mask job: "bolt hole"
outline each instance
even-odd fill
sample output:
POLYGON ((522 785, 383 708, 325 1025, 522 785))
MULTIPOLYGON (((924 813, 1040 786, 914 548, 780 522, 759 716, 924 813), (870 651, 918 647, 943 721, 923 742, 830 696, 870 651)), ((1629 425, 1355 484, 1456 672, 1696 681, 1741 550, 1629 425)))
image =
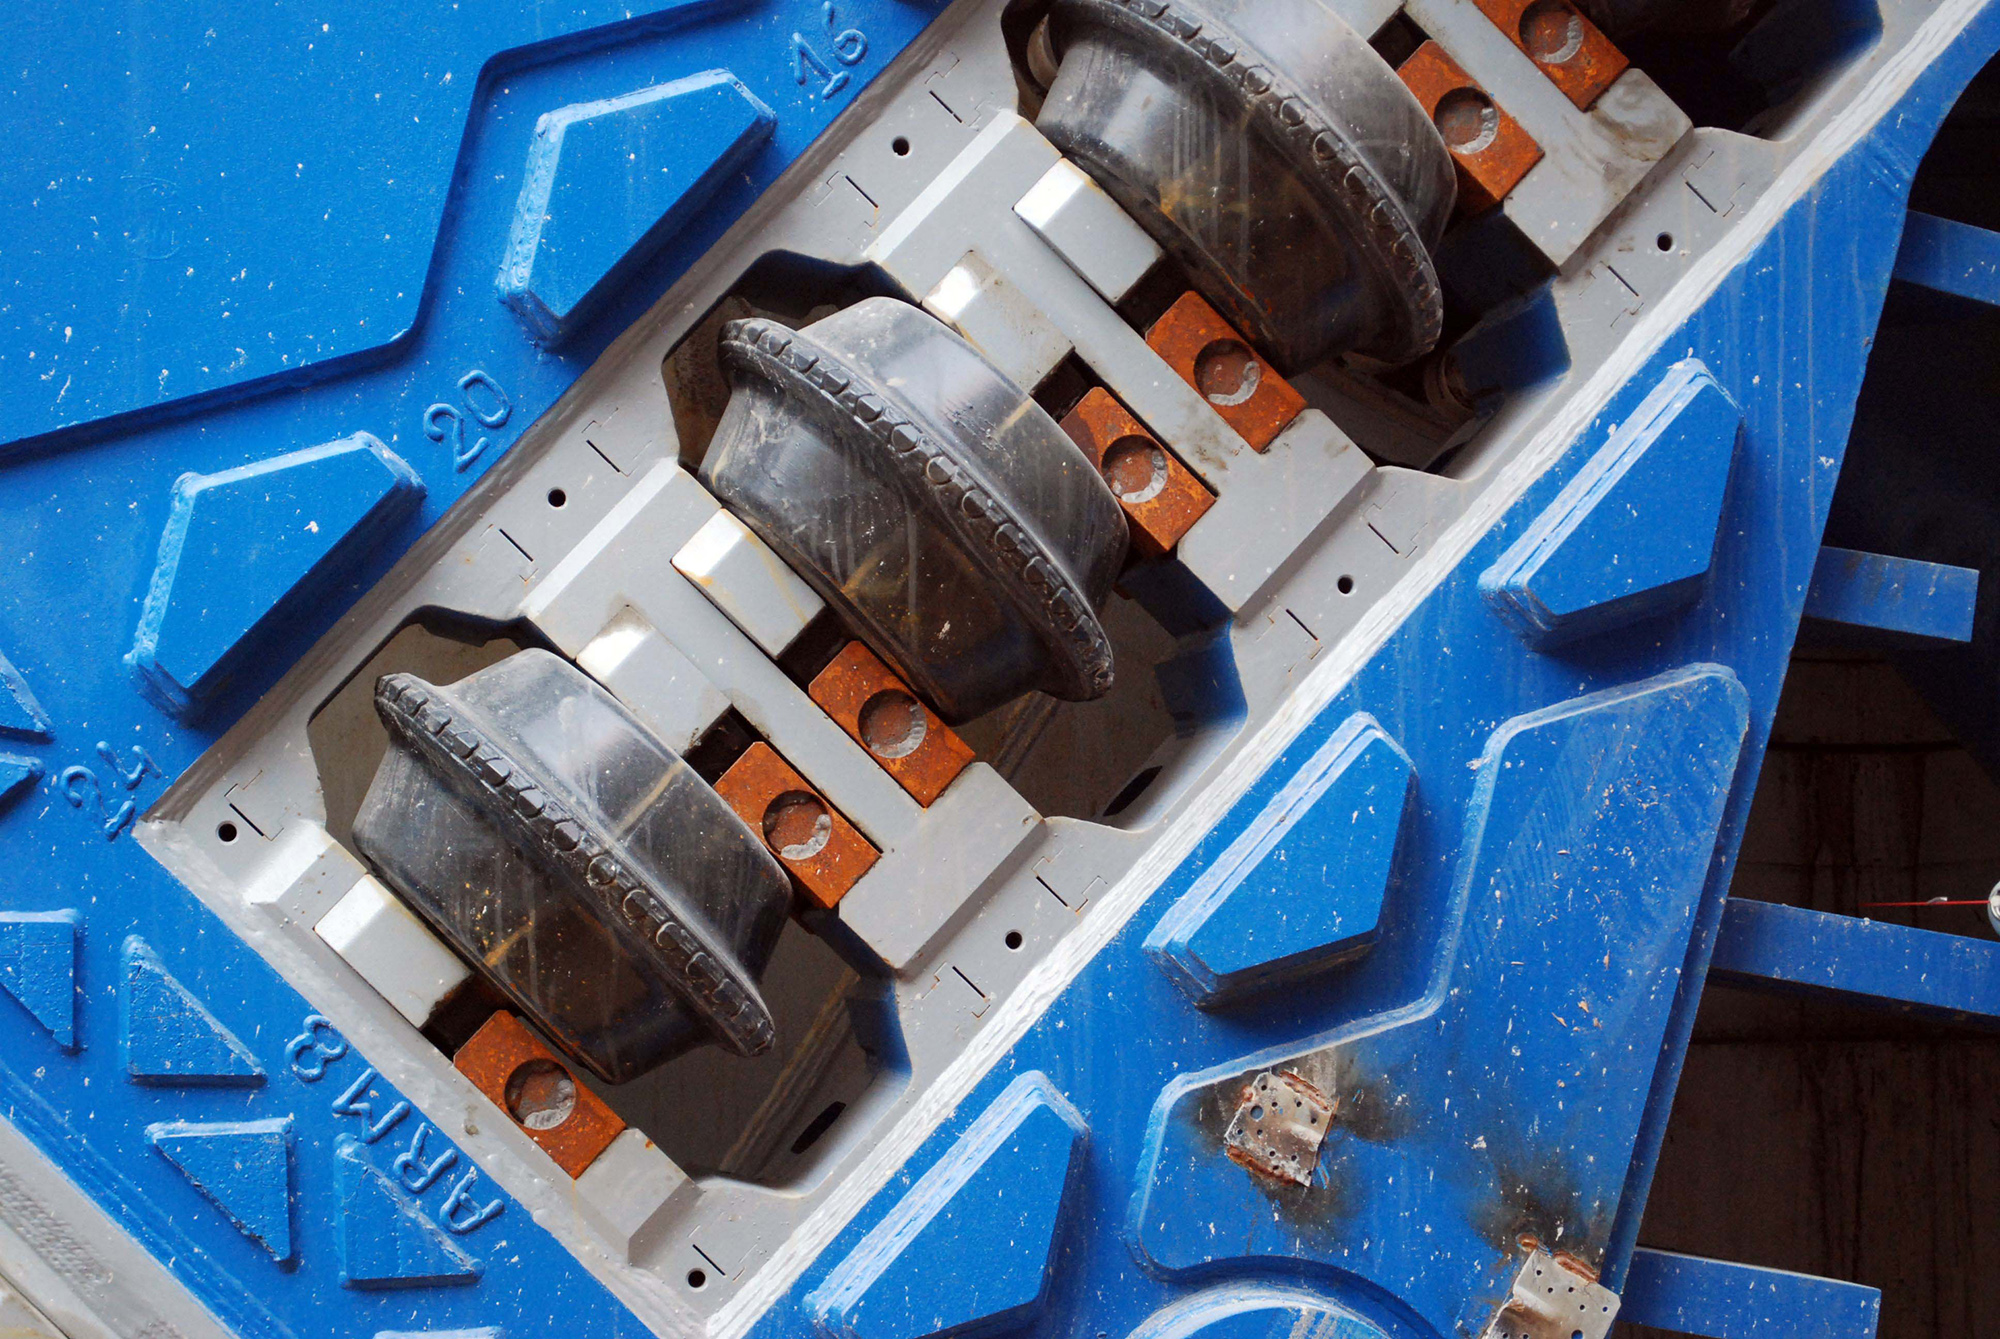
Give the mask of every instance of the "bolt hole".
POLYGON ((534 1057, 517 1066, 508 1077, 504 1086, 505 1105, 518 1124, 532 1131, 545 1132, 561 1126, 574 1111, 577 1101, 576 1083, 567 1070, 553 1061, 543 1057, 534 1057))
POLYGON ((561 508, 566 504, 567 500, 566 492, 560 488, 554 488, 547 493, 547 503, 554 508, 561 508))
POLYGON ((922 708, 912 696, 898 689, 885 689, 870 696, 859 713, 858 724, 864 746, 878 758, 893 760, 908 756, 922 744, 927 734, 927 723, 922 708))
POLYGON ((1562 0, 1538 0, 1524 11, 1519 23, 1520 37, 1532 58, 1546 64, 1562 64, 1574 58, 1581 50, 1584 36, 1581 18, 1562 0))
POLYGON ((1017 930, 1009 931, 1005 936, 1004 941, 1008 950, 1019 950, 1024 942, 1023 935, 1017 930))
POLYGON ((692 1289, 701 1289, 706 1285, 707 1275, 701 1268, 690 1269, 686 1277, 688 1286, 692 1289))
POLYGON ((216 830, 216 836, 222 843, 231 843, 237 839, 238 831, 234 823, 225 821, 219 824, 216 830))
POLYGON ((824 803, 815 795, 801 791, 787 791, 776 797, 766 809, 762 825, 767 843, 782 857, 792 860, 806 860, 818 855, 827 845, 831 835, 831 816, 824 803))
POLYGON ((1193 366, 1196 387, 1209 402, 1220 407, 1231 407, 1243 404, 1257 391, 1261 378, 1261 367, 1247 346, 1235 339, 1224 338, 1210 342, 1197 353, 1193 366))
POLYGON ((1262 1105, 1253 1105, 1249 1114, 1253 1120, 1262 1120, 1265 1114, 1265 1110, 1262 1105))
POLYGON ((1656 236, 1656 248, 1662 252, 1670 252, 1674 246, 1674 239, 1671 233, 1662 232, 1656 236))
POLYGON ((1481 90, 1462 85, 1446 93, 1437 103, 1432 119, 1450 151, 1461 154, 1476 154, 1490 147, 1498 135, 1498 113, 1490 99, 1481 90))
POLYGON ((1164 451, 1148 437, 1132 434, 1114 441, 1103 456, 1100 469, 1114 494, 1123 502, 1136 505, 1151 501, 1162 492, 1168 479, 1168 468, 1164 451))
POLYGON ((1341 575, 1336 582, 1336 590, 1342 595, 1351 595, 1355 586, 1353 578, 1348 575, 1341 575))
POLYGON ((891 148, 893 153, 898 157, 906 156, 911 152, 911 142, 905 137, 898 136, 892 141, 891 148))

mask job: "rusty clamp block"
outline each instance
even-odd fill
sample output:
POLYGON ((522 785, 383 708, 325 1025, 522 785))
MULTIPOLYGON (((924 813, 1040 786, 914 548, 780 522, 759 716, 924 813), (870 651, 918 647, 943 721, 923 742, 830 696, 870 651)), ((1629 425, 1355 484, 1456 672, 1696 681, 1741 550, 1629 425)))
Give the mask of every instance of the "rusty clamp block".
POLYGON ((973 751, 861 642, 853 640, 814 678, 808 689, 809 697, 874 758, 919 804, 928 807, 974 759, 973 751))
POLYGON ((1480 10, 1523 51, 1579 110, 1587 110, 1630 66, 1627 57, 1567 0, 1474 0, 1480 10))
POLYGON ((1397 73, 1434 121, 1457 167, 1460 213, 1477 214, 1497 205, 1544 156, 1541 147, 1434 41, 1427 41, 1410 56, 1397 73))
POLYGON ((1303 397, 1212 307, 1194 292, 1187 292, 1146 332, 1146 344, 1209 403, 1226 424, 1256 451, 1263 452, 1306 406, 1303 397))
POLYGON ((761 741, 752 745, 722 776, 714 788, 746 824, 763 839, 806 896, 819 908, 831 910, 878 859, 878 850, 767 744, 761 741))
POLYGON ((515 1016, 504 1010, 493 1014, 457 1051, 452 1063, 492 1102, 511 1117, 572 1179, 579 1177, 626 1127, 624 1122, 515 1016))
POLYGON ((1165 555, 1213 504, 1215 495, 1105 389, 1094 387, 1060 423, 1077 446, 1095 463, 1125 510, 1136 549, 1146 557, 1165 555))

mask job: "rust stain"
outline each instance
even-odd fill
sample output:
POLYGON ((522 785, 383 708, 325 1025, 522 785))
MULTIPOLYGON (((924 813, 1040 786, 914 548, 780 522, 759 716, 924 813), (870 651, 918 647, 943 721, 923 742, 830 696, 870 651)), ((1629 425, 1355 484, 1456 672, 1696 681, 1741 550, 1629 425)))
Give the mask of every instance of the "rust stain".
POLYGON ((503 1010, 493 1014, 456 1053, 452 1062, 493 1104, 501 1109, 573 1179, 580 1175, 625 1128, 625 1123, 514 1015, 503 1010))
POLYGON ((1435 123, 1456 165, 1459 187, 1458 212, 1469 216, 1495 207, 1544 156, 1540 146, 1434 41, 1427 41, 1410 56, 1397 73, 1435 123))
POLYGON ((761 836, 807 898, 822 909, 832 909, 876 861, 880 853, 831 804, 765 742, 753 744, 716 783, 716 791, 751 829, 761 836))
POLYGON ((1473 0, 1479 9, 1538 67, 1579 110, 1587 110, 1630 66, 1624 54, 1567 0, 1473 0))
POLYGON ((974 752, 882 662, 860 641, 852 641, 812 680, 807 694, 921 805, 928 807, 974 759, 974 752))
POLYGON ((1263 452, 1306 406, 1303 398, 1241 335, 1196 293, 1185 293, 1147 332, 1146 344, 1203 397, 1223 420, 1256 451, 1263 452))
POLYGON ((1556 1156, 1543 1156, 1532 1170, 1525 1169, 1527 1159, 1498 1157, 1492 1158, 1493 1196, 1474 1210, 1472 1226, 1495 1249, 1506 1254, 1530 1242, 1550 1254, 1574 1259, 1579 1270, 1594 1275, 1609 1238, 1611 1206, 1595 1200, 1587 1201, 1567 1167, 1556 1156))
POLYGON ((1103 387, 1093 388, 1062 421, 1061 427, 1100 470, 1127 515, 1135 548, 1146 557, 1159 557, 1169 552, 1214 502, 1214 494, 1103 387))

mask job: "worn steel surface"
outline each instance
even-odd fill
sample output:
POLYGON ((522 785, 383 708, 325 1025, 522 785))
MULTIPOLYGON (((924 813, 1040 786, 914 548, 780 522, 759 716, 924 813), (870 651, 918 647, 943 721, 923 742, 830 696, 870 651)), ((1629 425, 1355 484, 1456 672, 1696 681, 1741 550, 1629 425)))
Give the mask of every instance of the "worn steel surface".
POLYGON ((570 1178, 579 1177, 625 1128, 624 1122, 515 1016, 503 1010, 492 1015, 454 1055, 454 1064, 495 1106, 533 1139, 570 1178))
POLYGON ((1397 71, 1437 126, 1457 169, 1459 212, 1475 215, 1497 206, 1543 157, 1541 146, 1435 42, 1424 42, 1397 71))
POLYGON ((716 783, 717 792, 762 839, 810 900, 823 909, 833 908, 878 858, 879 852, 840 812, 767 744, 760 741, 749 748, 716 783))
POLYGON ((847 644, 812 682, 808 694, 920 804, 927 806, 935 801, 974 758, 972 750, 862 643, 856 640, 847 644))
POLYGON ((1061 426, 1105 476, 1127 517, 1133 544, 1140 553, 1154 558, 1166 554, 1213 504, 1215 496, 1103 387, 1095 387, 1063 418, 1061 426))
POLYGON ((1262 452, 1305 407, 1305 399, 1202 298, 1191 291, 1176 301, 1146 333, 1146 344, 1204 398, 1205 402, 1253 449, 1262 452))
POLYGON ((1629 61, 1595 25, 1566 0, 1475 0, 1480 9, 1581 110, 1587 110, 1629 67, 1629 61))

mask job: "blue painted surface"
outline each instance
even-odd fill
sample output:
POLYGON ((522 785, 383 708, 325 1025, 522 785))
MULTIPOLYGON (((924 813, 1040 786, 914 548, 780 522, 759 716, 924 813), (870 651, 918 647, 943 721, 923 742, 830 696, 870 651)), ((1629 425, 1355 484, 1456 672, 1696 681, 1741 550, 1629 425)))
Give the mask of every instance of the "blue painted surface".
MULTIPOLYGON (((462 1185, 466 1164, 422 1192, 400 1189, 432 1219, 478 1224, 457 1240, 486 1267, 477 1286, 364 1292, 339 1285, 337 1145, 363 1118, 338 1099, 368 1062, 356 1052, 287 1054, 313 1008, 138 846, 131 823, 479 478, 635 317, 650 308, 942 8, 944 0, 840 0, 829 31, 824 0, 698 0, 651 6, 372 0, 330 8, 289 0, 249 13, 232 6, 144 4, 78 23, 71 8, 10 10, 0 17, 0 49, 34 51, 8 101, 19 150, 0 179, 0 257, 6 261, 0 335, 0 645, 46 710, 51 738, 5 750, 41 764, 44 777, 0 811, 0 908, 84 911, 77 1055, 51 1062, 49 1036, 29 1021, 0 1032, 0 1110, 238 1334, 275 1336, 499 1328, 537 1335, 552 1313, 588 1339, 643 1333, 622 1304, 523 1210, 482 1178, 462 1185), (191 725, 142 697, 126 664, 179 475, 212 474, 366 431, 425 477, 421 509, 242 666, 191 725), (629 281, 595 321, 553 352, 535 346, 493 292, 537 119, 553 110, 651 87, 727 66, 778 119, 773 135, 629 281), (157 1121, 271 1119, 294 1117, 296 1261, 283 1271, 197 1196, 144 1136, 157 1121), (272 1077, 257 1089, 131 1084, 120 1048, 121 944, 141 936, 272 1077), (795 39, 849 78, 801 82, 795 39), (841 65, 831 42, 849 27, 866 35, 866 53, 841 65)), ((384 1169, 421 1120, 406 1105, 373 1153, 384 1169)), ((370 1129, 401 1099, 378 1082, 370 1129)), ((457 1151, 434 1131, 429 1157, 457 1151)))
POLYGON ((292 1258, 292 1122, 289 1116, 242 1122, 162 1122, 147 1126, 146 1135, 152 1146, 249 1238, 261 1245, 274 1261, 283 1262, 292 1258))
POLYGON ((1852 1000, 1959 1022, 2000 1023, 2000 943, 1772 903, 1730 899, 1711 971, 1724 978, 1832 994, 1852 1000))
POLYGON ((373 1339, 505 1339, 501 1329, 490 1327, 481 1327, 477 1329, 432 1330, 418 1331, 383 1331, 376 1334, 373 1339))
POLYGON ((1299 1288, 1238 1284, 1196 1293, 1150 1318, 1130 1339, 1383 1339, 1383 1331, 1331 1299, 1299 1288))
POLYGON ((2000 233, 1910 210, 1906 220, 1894 273, 1896 279, 1940 292, 1991 305, 2000 305, 2000 233))
MULTIPOLYGON (((1906 103, 1824 177, 1313 723, 1156 897, 1166 907, 1355 710, 1372 713, 1423 773, 1408 893, 1387 902, 1375 949, 1346 969, 1234 1017, 1195 1011, 1143 956, 1144 912, 1082 974, 765 1319, 763 1334, 799 1334, 803 1300, 1019 1073, 1040 1069, 1089 1116, 1093 1133, 1073 1195, 1079 1222, 1119 1223, 1132 1190, 1154 1097, 1173 1075, 1291 1046, 1418 1001, 1438 964, 1483 744, 1504 721, 1700 660, 1729 664, 1749 692, 1749 759, 1726 800, 1719 856, 1703 890, 1664 1043, 1628 1076, 1650 1092, 1605 1250, 1609 1278, 1621 1282, 1755 771, 1839 463, 1867 328, 1883 293, 1910 169, 1948 100, 2000 38, 1990 12, 1931 65, 1906 103), (1523 532, 1677 360, 1693 352, 1744 408, 1744 437, 1707 583, 1694 603, 1662 615, 1641 637, 1590 639, 1540 657, 1489 614, 1473 578, 1523 532)), ((175 725, 138 700, 122 667, 173 476, 240 466, 288 445, 366 429, 406 455, 432 482, 418 525, 431 523, 638 310, 651 302, 936 7, 886 4, 841 9, 872 38, 855 83, 828 103, 774 58, 792 30, 818 37, 815 5, 689 7, 684 27, 634 25, 617 45, 568 44, 559 63, 494 67, 473 100, 418 319, 410 333, 365 358, 321 364, 309 378, 230 381, 169 413, 99 421, 103 403, 164 403, 110 353, 120 384, 87 404, 64 378, 0 378, 0 394, 40 404, 39 415, 11 412, 17 432, 77 423, 8 458, 0 510, 0 639, 48 706, 55 738, 38 752, 55 775, 88 768, 108 800, 148 803, 402 550, 400 539, 271 650, 267 672, 232 685, 198 729, 175 725), (720 64, 735 70, 780 118, 772 144, 636 277, 628 295, 555 354, 535 352, 491 289, 535 119, 551 109, 669 81, 720 64), (127 785, 97 761, 96 741, 144 748, 160 767, 127 785)), ((97 814, 80 784, 0 815, 12 905, 33 911, 91 899, 81 969, 85 983, 115 981, 121 936, 141 932, 262 1059, 275 1081, 255 1090, 154 1089, 118 1082, 111 1010, 101 998, 79 1016, 80 1056, 52 1066, 40 1032, 0 1030, 0 1107, 237 1330, 249 1334, 371 1333, 491 1325, 537 1334, 554 1313, 577 1335, 637 1333, 623 1309, 511 1201, 476 1183, 470 1204, 502 1206, 468 1242, 489 1269, 476 1287, 380 1292, 341 1289, 329 1225, 338 1222, 336 1139, 385 1121, 397 1095, 378 1086, 367 1118, 334 1099, 368 1063, 307 1016, 310 1006, 97 814), (203 1119, 265 1119, 296 1112, 298 1264, 281 1272, 145 1146, 144 1126, 195 1109, 203 1119)), ((1052 1277, 1048 1312, 1120 1334, 1216 1281, 1208 1273, 1167 1280, 1140 1268, 1121 1237, 1081 1233, 1052 1277)), ((1383 1335, 1424 1334, 1410 1305, 1330 1264, 1219 1258, 1212 1270, 1332 1291, 1383 1335)), ((213 60, 235 72, 284 50, 225 24, 213 60)), ((192 299, 145 307, 146 329, 212 327, 192 299)), ((0 331, 7 368, 62 338, 52 326, 0 331)), ((90 67, 62 44, 96 39, 65 32, 48 36, 54 79, 90 67)), ((382 1161, 422 1117, 408 1110, 369 1152, 382 1161)), ((1445 1184, 1425 1208, 1461 1213, 1477 1192, 1445 1184)), ((345 20, 393 37, 402 18, 363 8, 345 20)), ((454 1202, 449 1177, 416 1198, 434 1218, 454 1202)), ((65 164, 103 160, 72 141, 59 147, 65 164)), ((321 249, 310 263, 350 276, 321 249)), ((26 33, 43 14, 5 19, 26 33)))
MULTIPOLYGON (((1616 1078, 1638 1094, 1637 1132, 1593 1183, 1623 1182, 1601 1247, 1607 1284, 1622 1288, 1664 1127, 1838 471, 1867 347, 1854 333, 1873 324, 1886 290, 1911 170, 1951 99, 2000 42, 2000 15, 1990 8, 1920 74, 1914 92, 1801 198, 1598 415, 1280 755, 1149 903, 1169 906, 1355 711, 1367 711, 1406 749, 1421 777, 1406 884, 1386 904, 1374 949, 1342 970, 1271 997, 1245 1013, 1197 1011, 1145 958, 1141 940, 1154 921, 1143 907, 1074 979, 756 1328, 760 1339, 797 1334, 804 1300, 1016 1075, 1044 1071, 1089 1119, 1092 1133, 1077 1211, 1082 1222, 1113 1222, 1126 1213, 1143 1167, 1156 1096, 1175 1076, 1299 1053, 1303 1045, 1415 1009, 1449 961, 1439 927, 1450 923, 1461 863, 1473 856, 1469 816, 1487 742, 1506 720, 1703 661, 1731 668, 1749 705, 1743 760, 1722 804, 1718 838, 1692 913, 1663 1028, 1643 1053, 1620 1058, 1616 1078), (1682 359, 1697 357, 1742 409, 1742 428, 1706 580, 1693 602, 1649 620, 1642 635, 1585 638, 1542 654, 1493 613, 1477 583, 1682 359)), ((1275 1229, 1283 1204, 1265 1195, 1230 1201, 1227 1238, 1216 1204, 1172 1205, 1189 1226, 1217 1224, 1212 1262, 1175 1276, 1135 1261, 1130 1233, 1090 1233, 1056 1272, 1049 1322, 1087 1333, 1128 1334, 1205 1290, 1257 1282, 1327 1293, 1394 1339, 1429 1339, 1435 1332, 1409 1301, 1322 1257, 1257 1254, 1241 1230, 1348 1230, 1338 1197, 1315 1198, 1275 1229)), ((1383 1222, 1450 1218, 1461 1223, 1506 1205, 1481 1185, 1428 1174, 1377 1187, 1383 1222)), ((1510 1244, 1496 1233, 1488 1248, 1483 1297, 1498 1306, 1510 1244)), ((1529 1162, 1530 1181, 1567 1193, 1571 1165, 1554 1156, 1529 1162)), ((1591 906, 1613 936, 1633 906, 1611 886, 1591 906)), ((1462 1059, 1439 1048, 1411 1081, 1443 1085, 1462 1059)), ((1543 1063, 1568 1057, 1566 1039, 1523 1051, 1543 1063)), ((1455 1091, 1454 1106, 1481 1086, 1469 1077, 1455 1091)))
POLYGON ((1980 573, 1973 569, 1825 546, 1821 549, 1805 604, 1805 616, 1856 627, 1934 641, 1967 642, 1972 637, 1980 573))
POLYGON ((352 1288, 385 1289, 477 1281, 481 1266, 399 1192, 387 1175, 377 1168, 359 1140, 344 1139, 336 1149, 341 1205, 339 1232, 342 1283, 352 1288))
POLYGON ((75 1049, 77 943, 81 920, 73 909, 36 913, 0 912, 0 987, 26 1010, 65 1049, 75 1049))
POLYGON ((0 653, 0 737, 36 741, 49 738, 49 720, 26 682, 5 655, 0 653))
POLYGON ((539 343, 556 344, 602 306, 607 294, 681 228, 725 180, 768 140, 776 125, 775 115, 727 70, 712 70, 664 85, 551 112, 538 121, 499 283, 499 294, 539 343))
POLYGON ((8 753, 0 753, 0 810, 19 798, 41 779, 45 772, 44 764, 37 758, 20 756, 8 753))
MULTIPOLYGON (((735 66, 789 79, 785 29, 818 30, 818 4, 768 5, 692 0, 456 3, 436 0, 330 7, 302 0, 250 7, 153 0, 83 23, 66 7, 11 7, 0 23, 0 49, 24 53, 9 102, 15 146, 5 254, 10 299, 0 317, 0 420, 15 439, 262 382, 291 383, 388 357, 441 311, 433 257, 466 202, 454 187, 462 143, 491 133, 492 102, 549 76, 573 82, 578 62, 614 44, 712 45, 735 66)), ((852 13, 887 21, 870 35, 892 51, 908 34, 890 5, 854 0, 852 13)), ((681 75, 718 63, 681 64, 681 75)))
POLYGON ((170 974, 150 947, 136 935, 125 940, 120 1007, 122 1025, 120 1043, 127 1076, 134 1082, 160 1085, 255 1086, 264 1083, 265 1071, 250 1050, 219 1020, 197 996, 170 974))
POLYGON ((1336 1266, 1401 1298, 1441 1333, 1477 1328, 1497 1245, 1527 1235, 1600 1268, 1646 1093, 1634 1080, 1656 1061, 1748 722, 1748 695, 1728 670, 1699 665, 1532 713, 1502 725, 1479 757, 1463 858, 1439 933, 1442 968, 1413 1007, 1361 1018, 1297 1048, 1253 1054, 1170 1082, 1154 1108, 1128 1231, 1154 1267, 1180 1273, 1238 1256, 1310 1260, 1336 1266), (1271 1067, 1297 1072, 1336 1099, 1313 1187, 1301 1189, 1261 1178, 1222 1156, 1219 1137, 1249 1077, 1271 1067), (1452 1192, 1435 1201, 1421 1189, 1436 1183, 1452 1192))
POLYGON ((1678 364, 1513 546, 1479 579, 1496 611, 1534 642, 1552 644, 1617 627, 1685 605, 1698 597, 1713 555, 1742 412, 1697 358, 1678 364))
POLYGON ((1152 959, 1198 1004, 1212 1004, 1310 974, 1364 953, 1374 937, 1416 780, 1409 758, 1370 717, 1358 713, 1335 734, 1222 855, 1203 871, 1187 894, 1163 915, 1143 946, 1152 959))
POLYGON ((1620 1311, 1619 1320, 1712 1339, 1875 1339, 1882 1294, 1873 1287, 1790 1272, 1642 1248, 1635 1251, 1620 1311))
POLYGON ((1079 1171, 1088 1129, 1074 1107, 1039 1073, 1017 1077, 869 1235, 864 1238, 806 1302, 807 1312, 825 1334, 843 1339, 921 1339, 925 1336, 967 1337, 995 1334, 1031 1325, 1044 1311, 1053 1256, 1079 1171))
POLYGON ((129 662, 145 691, 175 716, 194 715, 232 671, 347 576, 356 559, 381 544, 417 509, 424 487, 414 470, 370 435, 364 433, 210 475, 186 474, 177 481, 129 662))

